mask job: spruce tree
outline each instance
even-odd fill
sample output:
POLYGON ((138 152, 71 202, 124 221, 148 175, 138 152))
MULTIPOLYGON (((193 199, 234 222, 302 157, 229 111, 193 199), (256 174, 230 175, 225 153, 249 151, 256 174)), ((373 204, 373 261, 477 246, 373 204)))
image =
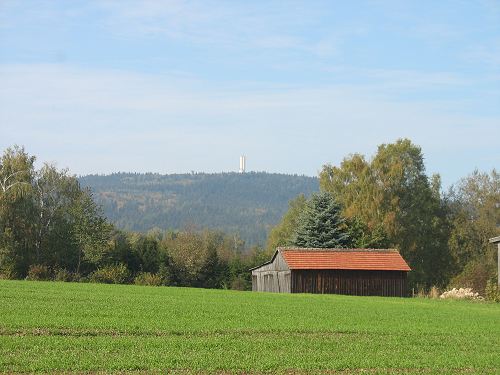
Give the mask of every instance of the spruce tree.
POLYGON ((334 199, 330 193, 322 192, 313 195, 307 203, 299 219, 299 223, 295 234, 294 245, 299 247, 318 248, 336 248, 347 247, 349 239, 344 219, 341 214, 341 207, 334 199))

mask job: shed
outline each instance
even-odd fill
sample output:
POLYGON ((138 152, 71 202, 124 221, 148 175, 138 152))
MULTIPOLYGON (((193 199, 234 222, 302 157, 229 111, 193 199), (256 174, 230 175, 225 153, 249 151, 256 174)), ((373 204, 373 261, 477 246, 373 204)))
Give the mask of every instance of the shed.
POLYGON ((500 236, 498 236, 489 239, 489 243, 496 244, 498 247, 498 258, 497 260, 498 264, 498 268, 497 281, 499 288, 500 286, 500 236))
POLYGON ((411 270, 398 251, 393 249, 327 249, 305 248, 278 248, 270 261, 252 269, 252 290, 287 293, 309 293, 342 294, 364 296, 407 296, 407 272, 411 270))

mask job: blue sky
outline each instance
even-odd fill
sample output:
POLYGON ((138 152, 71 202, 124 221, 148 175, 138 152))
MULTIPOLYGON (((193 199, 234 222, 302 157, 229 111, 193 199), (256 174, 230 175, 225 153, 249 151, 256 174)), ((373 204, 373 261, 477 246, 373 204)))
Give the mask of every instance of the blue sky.
POLYGON ((500 1, 268 1, 39 1, 35 2, 0 0, 0 149, 19 143, 41 161, 54 162, 76 174, 145 171, 165 173, 200 171, 213 172, 238 170, 239 155, 245 153, 249 170, 316 175, 324 163, 337 164, 350 153, 373 155, 377 146, 406 136, 423 148, 428 174, 439 172, 446 187, 477 168, 486 172, 500 165, 500 1))

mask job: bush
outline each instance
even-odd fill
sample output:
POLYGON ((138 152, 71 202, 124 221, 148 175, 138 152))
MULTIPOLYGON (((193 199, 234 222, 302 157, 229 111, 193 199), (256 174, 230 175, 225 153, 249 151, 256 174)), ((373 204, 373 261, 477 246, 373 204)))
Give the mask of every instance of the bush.
POLYGON ((141 272, 136 276, 134 280, 134 284, 139 285, 157 286, 161 286, 163 283, 162 277, 160 275, 148 272, 141 272))
POLYGON ((247 290, 251 290, 251 283, 250 286, 248 282, 244 277, 240 276, 238 276, 232 280, 231 284, 230 289, 234 290, 238 290, 242 291, 247 290))
POLYGON ((15 274, 9 271, 2 271, 4 272, 0 272, 0 280, 10 280, 15 279, 15 274))
POLYGON ((418 298, 427 298, 427 293, 425 289, 423 288, 418 288, 416 293, 414 293, 414 297, 415 296, 418 298))
POLYGON ((496 264, 493 263, 484 258, 481 258, 470 262, 466 265, 462 272, 453 278, 448 286, 457 288, 464 287, 471 288, 476 291, 477 291, 482 295, 484 295, 485 287, 488 280, 495 276, 496 270, 496 264))
POLYGON ((421 298, 425 298, 438 299, 440 296, 440 292, 438 287, 434 286, 433 286, 429 289, 425 289, 427 288, 419 287, 415 293, 415 288, 413 291, 413 297, 421 298))
POLYGON ((73 275, 68 270, 64 269, 61 268, 61 269, 56 270, 54 274, 54 281, 59 281, 68 282, 73 281, 73 275))
POLYGON ((120 263, 120 264, 113 265, 100 268, 92 273, 90 276, 90 281, 96 283, 119 284, 123 284, 127 282, 129 278, 130 274, 126 266, 120 263))
POLYGON ((432 287, 429 292, 429 298, 436 299, 440 297, 440 293, 438 288, 436 286, 432 286, 432 287))
POLYGON ((73 276, 73 280, 74 282, 87 283, 91 282, 90 277, 92 275, 87 275, 85 276, 79 273, 74 273, 73 276))
POLYGON ((500 290, 497 284, 494 280, 488 280, 486 284, 485 293, 485 299, 489 301, 496 302, 500 302, 500 290))
POLYGON ((52 275, 49 268, 45 265, 38 264, 34 264, 29 267, 28 273, 26 278, 27 280, 42 281, 52 280, 52 275))

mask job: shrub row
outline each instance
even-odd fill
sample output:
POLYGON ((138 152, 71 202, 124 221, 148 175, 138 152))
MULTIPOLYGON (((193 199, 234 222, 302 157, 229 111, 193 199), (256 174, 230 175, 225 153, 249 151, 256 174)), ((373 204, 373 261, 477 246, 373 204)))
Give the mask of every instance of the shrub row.
POLYGON ((27 280, 42 281, 62 281, 67 282, 76 281, 80 281, 81 279, 80 275, 71 272, 63 268, 58 268, 52 271, 47 265, 34 264, 29 267, 28 273, 26 278, 27 280))
MULTIPOLYGON (((52 270, 48 266, 37 264, 30 266, 26 280, 40 281, 84 282, 115 284, 127 284, 132 282, 136 285, 157 286, 168 285, 168 281, 159 274, 148 272, 139 272, 133 278, 131 273, 124 264, 118 264, 102 267, 93 272, 87 277, 83 277, 80 275, 61 268, 52 270)), ((244 289, 243 280, 236 279, 231 287, 238 289, 244 289)))
POLYGON ((484 293, 480 295, 477 291, 476 293, 473 288, 453 288, 442 293, 440 291, 435 285, 429 289, 419 289, 413 293, 414 297, 422 298, 441 299, 458 299, 483 300, 500 303, 500 289, 495 279, 491 279, 486 282, 486 287, 484 293))

